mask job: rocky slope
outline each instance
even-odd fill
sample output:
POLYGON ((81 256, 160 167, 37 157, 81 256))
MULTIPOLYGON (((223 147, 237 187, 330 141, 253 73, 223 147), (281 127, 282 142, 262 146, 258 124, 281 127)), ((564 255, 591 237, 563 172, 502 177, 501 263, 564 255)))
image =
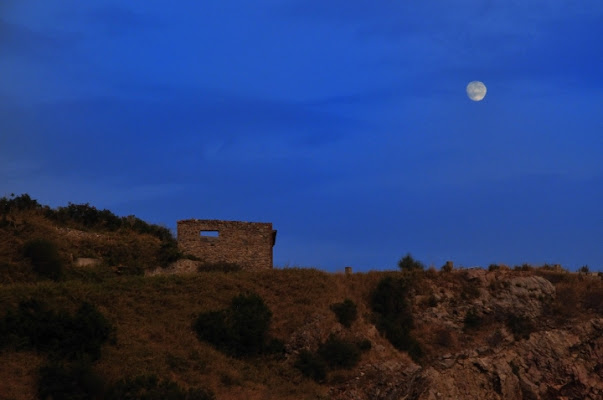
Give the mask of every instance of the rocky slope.
MULTIPOLYGON (((601 315, 601 292, 592 293, 590 303, 596 312, 589 316, 583 315, 579 303, 561 305, 565 307, 575 307, 573 318, 558 310, 556 287, 544 277, 507 271, 488 272, 480 269, 453 272, 448 278, 424 279, 417 291, 428 294, 415 294, 413 305, 420 341, 427 347, 435 343, 430 353, 422 363, 416 363, 408 358, 401 359, 391 356, 397 351, 386 345, 376 346, 373 352, 380 353, 377 358, 363 364, 344 382, 330 387, 330 397, 334 399, 384 399, 592 399, 603 399, 603 319, 601 315), (480 326, 468 328, 467 314, 474 315, 480 326)), ((313 321, 291 338, 291 348, 314 347, 327 333, 317 336, 319 321, 313 321)), ((368 327, 365 334, 375 340, 379 335, 374 328, 368 327)), ((599 277, 581 277, 595 285, 599 277)), ((331 327, 331 333, 341 331, 336 327, 331 327)))

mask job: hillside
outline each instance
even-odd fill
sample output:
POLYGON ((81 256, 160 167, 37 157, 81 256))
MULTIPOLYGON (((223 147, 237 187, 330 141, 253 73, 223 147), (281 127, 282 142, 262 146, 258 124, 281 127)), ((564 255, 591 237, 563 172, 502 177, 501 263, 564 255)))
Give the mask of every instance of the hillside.
POLYGON ((134 216, 119 217, 108 210, 99 210, 88 204, 72 204, 54 209, 40 204, 25 193, 24 195, 8 198, 0 198, 0 279, 0 283, 30 282, 39 279, 39 275, 33 272, 31 260, 23 254, 25 246, 29 242, 42 240, 56 252, 57 262, 61 264, 66 278, 85 278, 81 274, 88 274, 90 279, 94 279, 94 275, 100 274, 99 279, 116 273, 125 274, 142 274, 147 270, 165 266, 185 256, 178 251, 176 240, 167 228, 147 223, 134 216), (101 267, 94 270, 75 268, 80 261, 98 263, 101 267))
POLYGON ((3 282, 0 286, 0 399, 35 399, 41 391, 72 391, 63 398, 144 398, 143 393, 164 393, 163 397, 145 398, 220 399, 597 399, 603 398, 603 282, 597 274, 572 273, 547 267, 470 269, 389 271, 349 274, 331 274, 312 269, 293 268, 259 272, 217 271, 148 276, 121 273, 109 263, 85 267, 68 267, 60 280, 45 279, 35 272, 19 246, 36 237, 55 241, 61 258, 69 262, 69 252, 92 249, 97 257, 110 249, 116 237, 139 252, 130 262, 140 262, 147 256, 155 269, 162 242, 158 237, 122 226, 117 230, 53 223, 42 206, 12 211, 2 229, 3 282))

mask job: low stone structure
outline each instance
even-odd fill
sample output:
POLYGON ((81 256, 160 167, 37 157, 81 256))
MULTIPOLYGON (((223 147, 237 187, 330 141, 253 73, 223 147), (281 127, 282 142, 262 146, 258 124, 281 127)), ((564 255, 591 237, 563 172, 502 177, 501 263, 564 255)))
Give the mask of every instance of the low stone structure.
POLYGON ((193 255, 200 258, 204 263, 232 263, 240 265, 243 269, 252 270, 273 269, 273 247, 275 243, 277 231, 273 229, 271 223, 264 223, 233 221, 188 219, 177 222, 177 232, 179 248, 185 253, 193 255))

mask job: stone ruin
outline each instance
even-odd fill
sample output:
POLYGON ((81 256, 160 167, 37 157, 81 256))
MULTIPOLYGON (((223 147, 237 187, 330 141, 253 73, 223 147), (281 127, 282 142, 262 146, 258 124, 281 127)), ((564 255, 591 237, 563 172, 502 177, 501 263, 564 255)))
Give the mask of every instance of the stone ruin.
POLYGON ((181 251, 199 258, 205 263, 231 263, 240 265, 244 270, 261 270, 273 268, 273 247, 275 243, 277 231, 272 228, 272 223, 243 222, 239 221, 207 220, 190 219, 177 221, 177 239, 181 251))

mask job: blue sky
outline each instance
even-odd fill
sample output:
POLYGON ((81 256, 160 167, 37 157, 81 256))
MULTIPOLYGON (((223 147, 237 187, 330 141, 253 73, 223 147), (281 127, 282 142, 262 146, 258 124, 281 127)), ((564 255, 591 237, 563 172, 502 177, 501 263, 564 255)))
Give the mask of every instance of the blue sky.
POLYGON ((45 204, 86 203, 174 228, 177 220, 192 218, 272 222, 279 232, 275 252, 275 265, 313 266, 335 272, 350 264, 357 270, 394 268, 398 259, 407 252, 428 265, 440 266, 449 259, 462 266, 556 262, 575 269, 587 263, 594 271, 603 267, 603 3, 597 0, 575 2, 554 0, 478 0, 403 2, 352 0, 212 0, 196 1, 4 0, 0 6, 0 195, 27 193, 45 204), (465 86, 472 80, 484 81, 489 91, 482 102, 473 102, 465 95, 465 86))

